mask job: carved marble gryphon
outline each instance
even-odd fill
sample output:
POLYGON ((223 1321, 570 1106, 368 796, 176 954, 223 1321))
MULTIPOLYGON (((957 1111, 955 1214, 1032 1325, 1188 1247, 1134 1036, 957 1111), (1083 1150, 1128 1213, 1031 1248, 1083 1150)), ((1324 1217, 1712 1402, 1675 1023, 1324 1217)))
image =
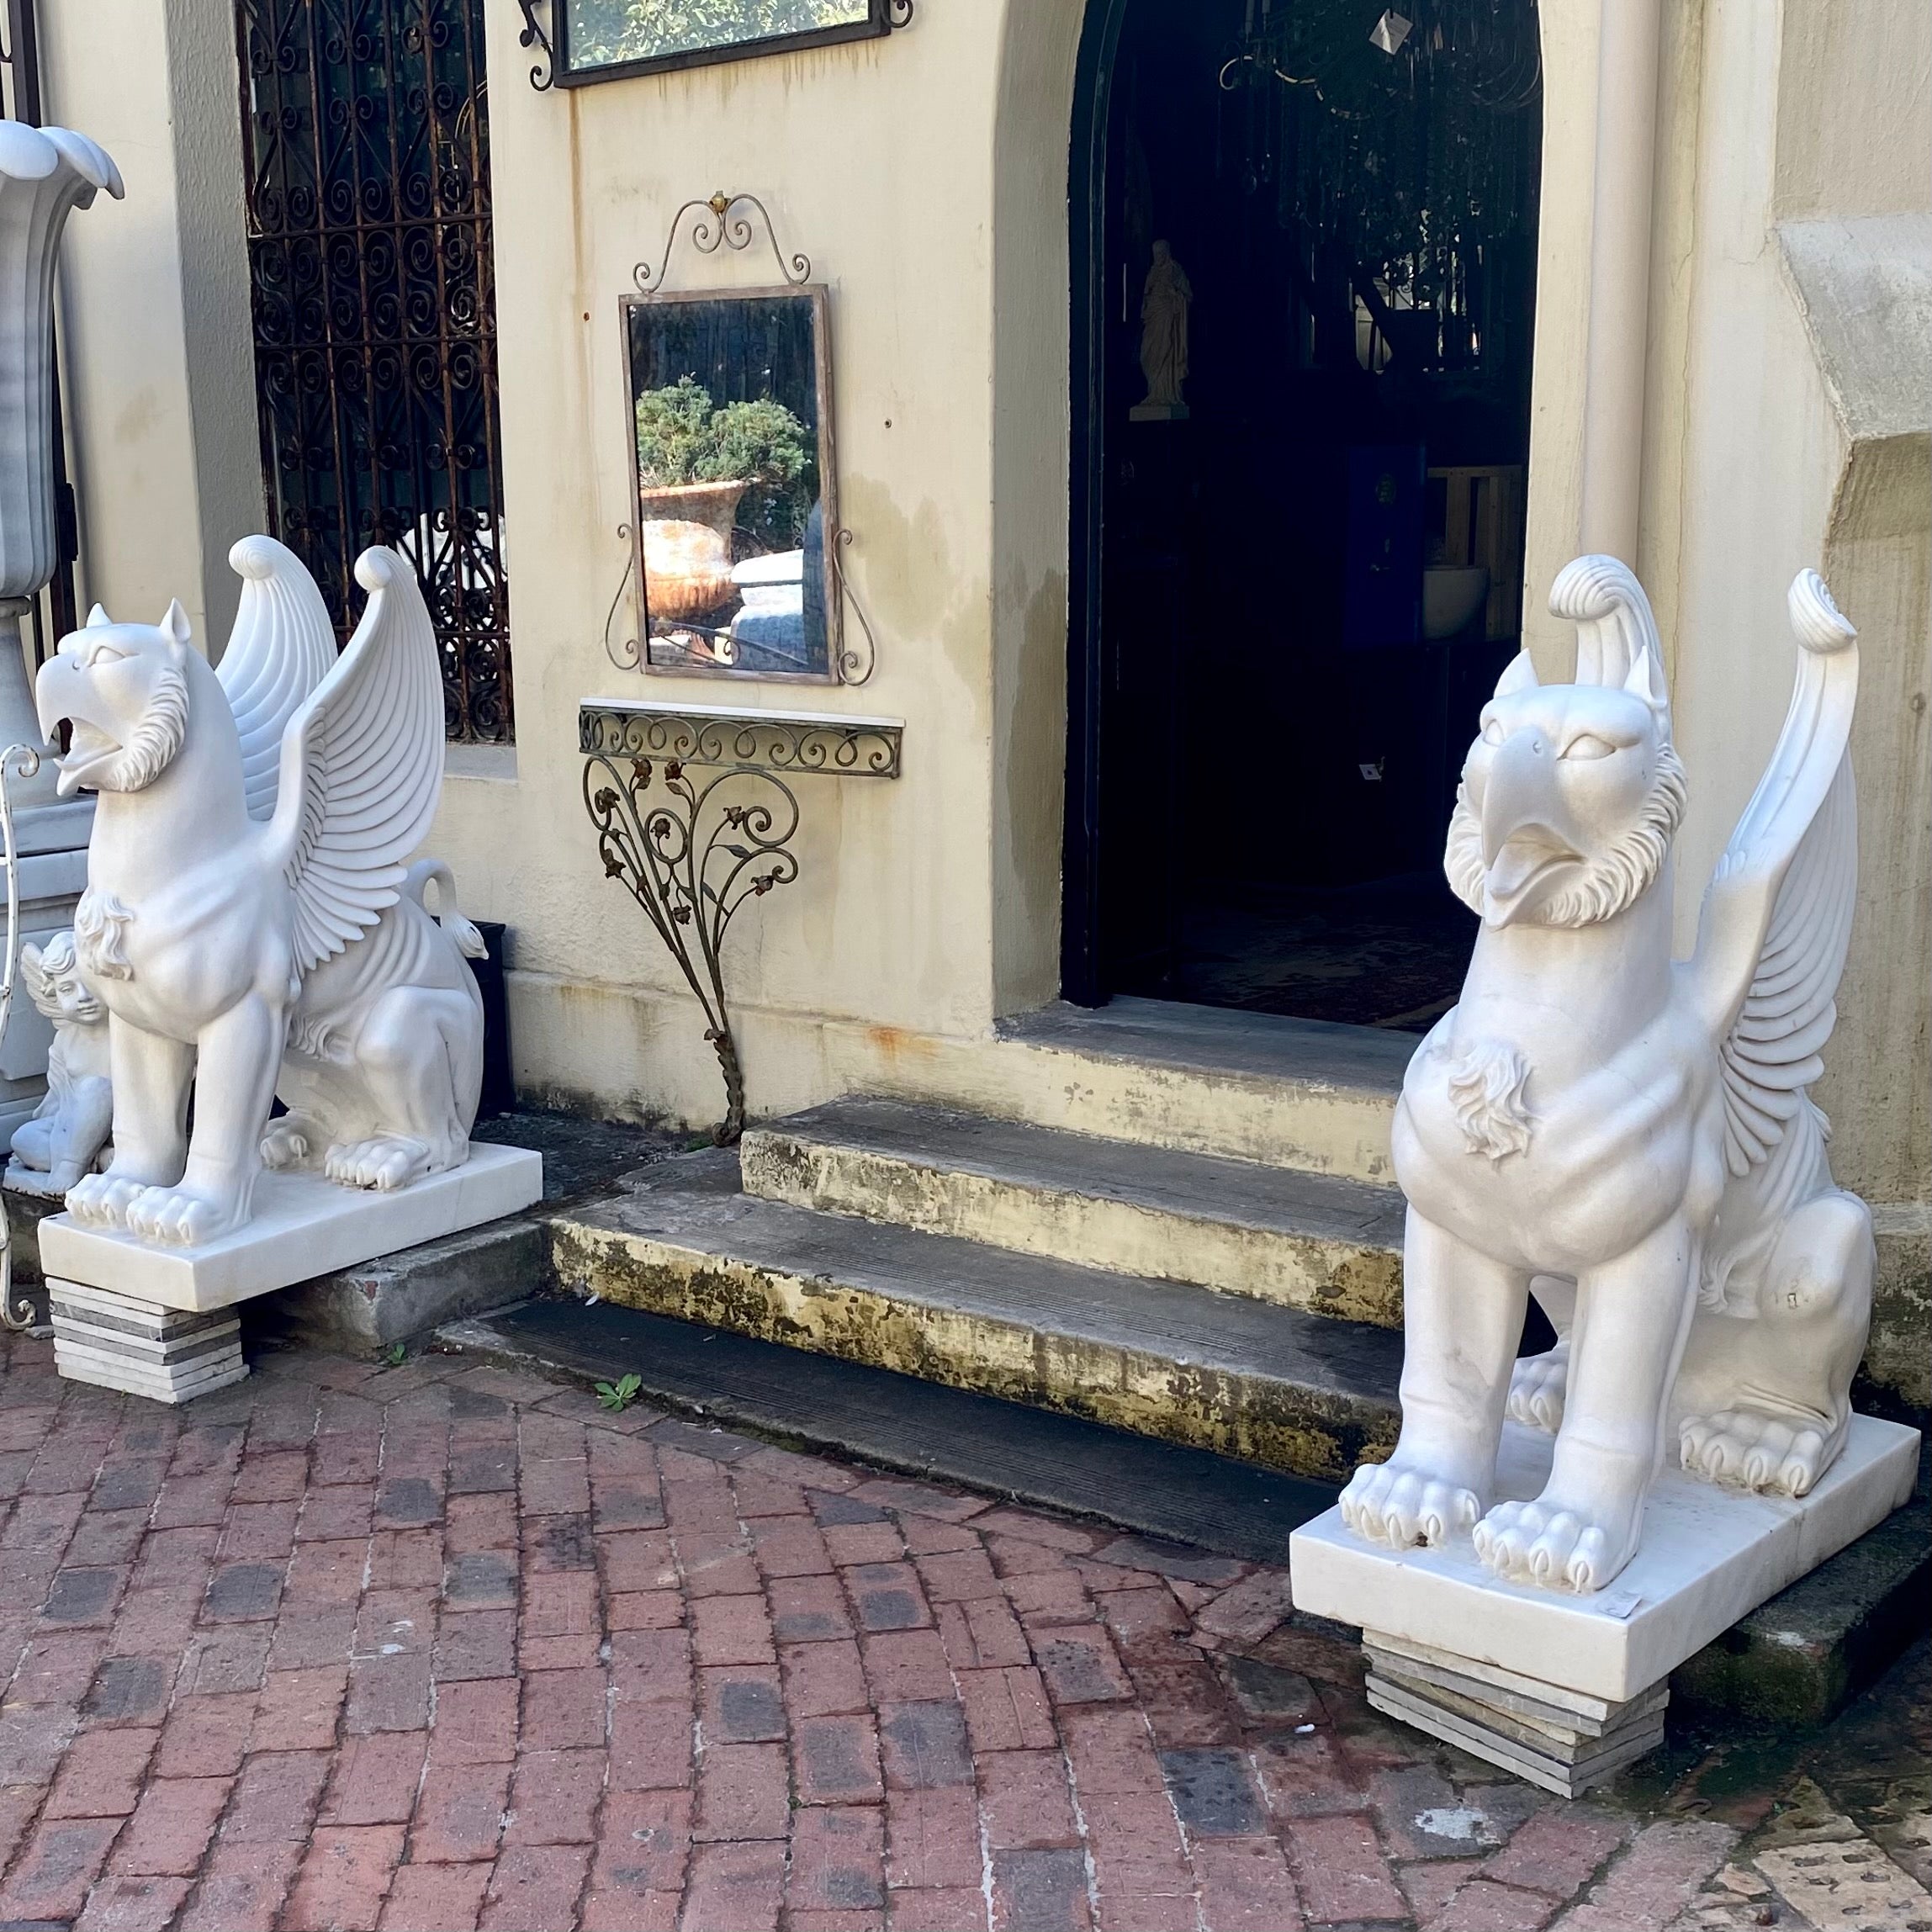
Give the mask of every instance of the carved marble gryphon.
POLYGON ((1638 1545, 1645 1496, 1673 1437, 1686 1470, 1753 1490, 1803 1495, 1839 1453, 1869 1320, 1875 1261, 1869 1211, 1832 1182, 1823 1117, 1808 1095, 1833 1024, 1856 892, 1855 797, 1847 746, 1859 675, 1855 635, 1815 572, 1800 574, 1788 597, 1800 657, 1794 696, 1773 757, 1709 881, 1693 955, 1673 961, 1670 849, 1686 802, 1656 628, 1641 585, 1614 559, 1585 556, 1559 576, 1550 608, 1579 627, 1575 681, 1541 686, 1526 653, 1503 674, 1465 766, 1445 855, 1450 883, 1483 919, 1461 998, 1413 1056, 1394 1125, 1395 1170, 1408 1199, 1402 1432, 1389 1461, 1358 1469, 1340 1502, 1352 1532, 1397 1548, 1470 1533, 1486 1566, 1513 1581, 1591 1592, 1618 1575, 1638 1545), (1533 1501, 1495 1501, 1496 1454, 1506 1413, 1556 1434, 1548 1485, 1533 1501), (1514 1362, 1527 1293, 1549 1312, 1560 1339, 1545 1356, 1514 1362))
POLYGON ((218 675, 195 647, 178 602, 156 627, 113 622, 98 606, 39 672, 36 696, 42 733, 71 725, 59 790, 98 791, 87 878, 73 924, 79 967, 108 1014, 114 1156, 105 1172, 80 1176, 66 1196, 77 1222, 169 1245, 198 1245, 246 1222, 260 1170, 320 1162, 329 1180, 390 1189, 465 1161, 482 1072, 482 1003, 464 958, 481 950, 476 929, 454 912, 447 871, 432 861, 407 863, 434 816, 442 766, 442 695, 436 638, 411 568, 391 549, 369 548, 356 566, 368 602, 339 659, 326 606, 298 558, 270 538, 251 537, 230 553, 244 581, 241 611, 218 675), (430 880, 439 881, 440 921, 421 902, 430 880), (290 1111, 269 1121, 278 1094, 290 1111))

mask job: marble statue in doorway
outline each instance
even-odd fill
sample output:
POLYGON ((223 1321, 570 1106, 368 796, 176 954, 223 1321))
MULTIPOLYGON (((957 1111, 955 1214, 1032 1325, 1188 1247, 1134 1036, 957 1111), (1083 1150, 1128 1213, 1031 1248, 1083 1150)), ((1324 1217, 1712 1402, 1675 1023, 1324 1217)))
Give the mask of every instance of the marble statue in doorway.
POLYGON ((1388 1463, 1360 1468, 1340 1501, 1350 1532, 1395 1548, 1467 1537, 1495 1575, 1517 1583, 1591 1593, 1616 1578, 1638 1548, 1647 1493, 1670 1449, 1691 1474, 1759 1492, 1803 1496, 1844 1446, 1870 1312, 1875 1260, 1869 1210, 1832 1181, 1823 1118, 1809 1097, 1833 1024, 1856 891, 1855 800, 1847 747, 1859 676, 1855 636, 1815 572, 1801 574, 1788 596, 1799 654, 1794 698, 1773 755, 1708 884, 1693 955, 1673 961, 1671 849, 1686 800, 1655 622, 1635 576, 1611 558, 1584 557, 1558 577, 1550 608, 1579 629, 1575 681, 1543 685, 1525 653, 1503 674, 1465 766, 1445 855, 1450 883, 1483 920, 1460 1000, 1410 1063, 1393 1131, 1395 1172, 1409 1199, 1401 1438, 1388 1463), (1496 1501, 1496 1455, 1506 1414, 1555 1432, 1548 1480, 1532 1501, 1496 1501), (1519 1365, 1514 1356, 1528 1293, 1550 1312, 1561 1339, 1548 1354, 1519 1365))
POLYGON ((1188 371, 1189 310, 1194 297, 1191 283, 1164 239, 1152 243, 1152 262, 1145 282, 1141 311, 1142 326, 1140 359, 1148 393, 1129 413, 1132 421, 1182 420, 1189 414, 1181 392, 1188 371))

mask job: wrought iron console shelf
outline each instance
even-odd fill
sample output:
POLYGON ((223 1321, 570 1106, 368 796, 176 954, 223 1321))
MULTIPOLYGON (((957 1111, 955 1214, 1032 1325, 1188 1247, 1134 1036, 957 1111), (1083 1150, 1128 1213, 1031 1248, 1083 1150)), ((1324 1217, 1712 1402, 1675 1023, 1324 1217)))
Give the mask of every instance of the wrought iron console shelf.
POLYGON ((800 865, 791 846, 802 819, 799 802, 786 779, 800 774, 892 780, 900 775, 902 720, 607 699, 580 705, 580 750, 585 758, 582 792, 607 876, 621 879, 640 905, 699 1000, 723 1075, 728 1109, 712 1138, 721 1146, 736 1142, 744 1125, 744 1082, 728 1008, 720 961, 726 930, 742 905, 797 878, 800 865))

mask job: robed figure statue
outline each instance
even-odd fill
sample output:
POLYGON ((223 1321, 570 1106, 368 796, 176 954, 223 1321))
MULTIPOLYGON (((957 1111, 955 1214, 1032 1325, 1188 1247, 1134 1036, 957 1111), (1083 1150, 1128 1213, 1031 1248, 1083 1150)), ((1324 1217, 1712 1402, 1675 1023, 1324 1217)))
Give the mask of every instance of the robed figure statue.
POLYGON ((1189 413, 1182 394, 1182 384, 1188 372, 1188 313, 1194 294, 1186 273, 1172 257, 1167 241, 1157 239, 1152 245, 1152 262, 1145 283, 1141 312, 1142 324, 1140 363, 1148 386, 1146 398, 1130 410, 1130 421, 1183 420, 1189 413))

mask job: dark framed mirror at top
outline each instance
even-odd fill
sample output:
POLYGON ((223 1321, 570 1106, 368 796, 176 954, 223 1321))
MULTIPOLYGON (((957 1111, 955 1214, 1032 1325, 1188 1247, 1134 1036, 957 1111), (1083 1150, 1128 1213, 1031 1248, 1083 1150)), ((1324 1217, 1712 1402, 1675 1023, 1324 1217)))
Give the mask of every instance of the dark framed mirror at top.
POLYGON ((685 0, 552 0, 554 84, 568 87, 879 37, 909 23, 913 0, 710 0, 698 7, 685 0))
POLYGON ((622 299, 636 573, 643 669, 654 673, 818 683, 842 682, 842 611, 834 556, 838 534, 828 301, 823 285, 627 295, 622 299))

